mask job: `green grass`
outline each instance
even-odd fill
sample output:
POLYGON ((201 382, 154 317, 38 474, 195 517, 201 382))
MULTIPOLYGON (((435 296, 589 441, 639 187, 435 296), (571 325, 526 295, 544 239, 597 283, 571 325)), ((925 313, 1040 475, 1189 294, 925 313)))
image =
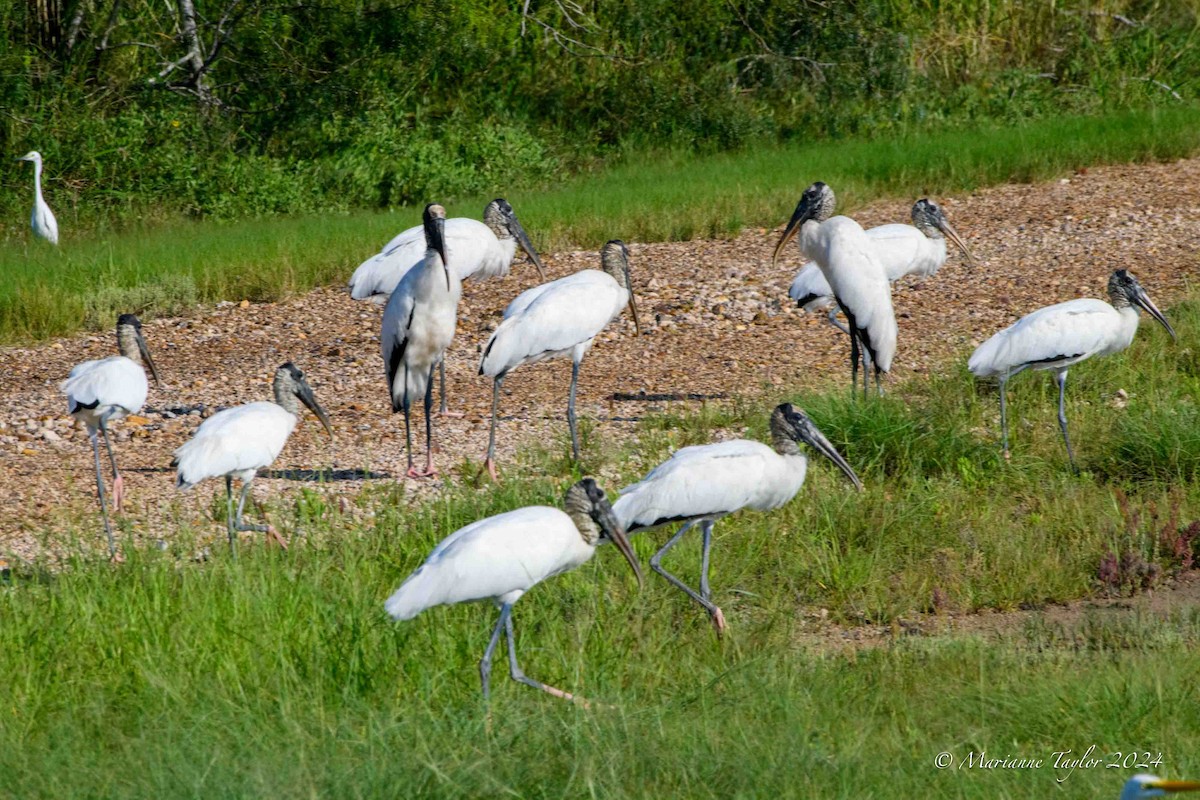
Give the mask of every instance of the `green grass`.
MULTIPOLYGON (((802 188, 818 178, 834 186, 846 211, 881 196, 913 197, 963 191, 994 183, 1041 180, 1084 165, 1186 157, 1200 148, 1200 110, 1189 106, 1168 110, 1114 113, 1106 116, 1047 119, 1016 126, 944 131, 900 137, 761 149, 701 158, 657 154, 634 156, 624 163, 553 186, 509 196, 538 247, 553 250, 572 245, 594 247, 610 238, 653 241, 732 235, 746 225, 777 225, 787 218, 802 188)), ((178 313, 199 303, 223 300, 274 300, 315 286, 345 281, 354 267, 402 229, 417 222, 418 209, 401 209, 394 213, 248 220, 234 223, 177 223, 107 231, 78 231, 65 219, 60 250, 31 241, 0 246, 0 342, 39 340, 87 327, 107 329, 118 312, 134 311, 148 316, 178 313)), ((478 216, 488 197, 450 203, 450 214, 478 216)))
MULTIPOLYGON (((127 565, 103 563, 93 513, 75 521, 80 555, 59 567, 23 564, 0 590, 0 768, 6 791, 18 797, 416 797, 763 797, 1114 797, 1133 769, 935 770, 936 753, 1044 758, 1064 749, 1162 753, 1161 775, 1200 776, 1200 707, 1194 702, 1200 610, 1169 616, 1089 612, 1068 628, 1035 617, 1001 640, 901 635, 919 612, 1031 607, 1104 592, 1100 566, 1112 554, 1136 567, 1106 587, 1128 592, 1181 566, 1165 539, 1200 516, 1196 449, 1192 441, 1200 381, 1192 355, 1200 345, 1200 305, 1193 300, 1168 310, 1180 341, 1147 324, 1127 352, 1072 369, 1068 411, 1084 472, 1070 474, 1057 432, 1054 384, 1044 373, 1012 381, 1013 459, 996 456, 996 397, 957 369, 896 387, 884 401, 848 402, 843 392, 784 394, 804 406, 857 469, 868 488, 859 495, 827 464, 815 465, 799 497, 775 513, 739 514, 717 524, 711 581, 732 628, 719 644, 699 609, 652 573, 641 593, 611 547, 580 569, 534 588, 514 613, 522 663, 528 674, 612 706, 584 711, 509 682, 498 656, 490 714, 479 698, 476 667, 496 612, 483 605, 438 608, 404 624, 389 622, 382 600, 443 536, 470 521, 522 505, 557 502, 565 483, 561 447, 525 451, 517 479, 495 487, 454 481, 438 500, 409 508, 395 486, 378 486, 354 499, 364 516, 347 515, 312 491, 269 509, 288 534, 302 525, 305 534, 287 553, 247 546, 236 563, 224 552, 219 519, 196 528, 185 518, 166 552, 130 550, 127 565), (806 622, 822 610, 840 623, 892 623, 894 638, 876 649, 855 651, 812 636, 806 622), (212 560, 196 564, 190 556, 214 537, 212 560), (1137 448, 1135 434, 1154 429, 1154 447, 1137 448), (1107 402, 1119 387, 1130 395, 1123 410, 1107 402)), ((680 446, 744 432, 762 438, 772 397, 647 418, 630 443, 590 442, 585 467, 614 491, 680 446)), ((667 568, 695 581, 699 544, 692 539, 671 552, 667 568)), ((642 534, 633 541, 644 563, 665 534, 642 534)))

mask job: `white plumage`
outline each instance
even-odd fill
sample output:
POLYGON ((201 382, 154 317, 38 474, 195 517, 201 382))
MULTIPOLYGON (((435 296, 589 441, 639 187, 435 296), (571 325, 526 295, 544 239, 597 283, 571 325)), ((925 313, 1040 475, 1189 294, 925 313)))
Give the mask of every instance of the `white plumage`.
POLYGON ((845 460, 802 411, 786 403, 775 408, 770 421, 773 447, 749 439, 682 448, 638 482, 625 488, 613 508, 619 522, 629 534, 668 524, 685 523, 651 560, 651 567, 707 610, 719 634, 726 627, 722 611, 711 601, 707 577, 712 526, 719 518, 746 508, 765 511, 781 507, 797 494, 806 478, 807 458, 795 443, 802 440, 830 459, 861 489, 860 481, 845 460), (662 558, 695 522, 701 523, 703 546, 700 592, 694 590, 659 566, 662 558))
POLYGON ((1117 270, 1109 277, 1108 292, 1112 305, 1095 299, 1078 299, 1046 307, 1033 312, 996 334, 977 348, 969 359, 968 368, 977 377, 999 379, 1003 452, 1007 455, 1006 383, 1008 379, 1026 369, 1054 370, 1059 388, 1059 423, 1070 460, 1074 462, 1065 413, 1065 382, 1069 367, 1094 356, 1115 353, 1128 347, 1137 331, 1139 319, 1138 307, 1145 309, 1174 337, 1174 331, 1134 277, 1125 270, 1117 270))
POLYGON ((602 490, 588 477, 568 489, 564 502, 565 511, 543 506, 527 507, 489 517, 459 529, 439 543, 422 564, 385 602, 385 610, 396 620, 408 620, 432 606, 491 599, 500 607, 500 615, 480 665, 484 697, 488 696, 491 657, 502 630, 507 628, 511 675, 515 680, 567 699, 573 699, 571 695, 526 677, 517 664, 511 619, 511 607, 529 589, 544 580, 588 562, 600 541, 609 540, 616 544, 641 581, 640 568, 602 490))
MULTIPOLYGON (((444 231, 448 265, 462 281, 507 276, 519 245, 526 251, 544 278, 540 260, 507 202, 498 198, 485 209, 483 222, 468 218, 452 218, 445 221, 444 231)), ((423 261, 427 248, 423 225, 410 228, 397 235, 377 254, 361 264, 354 272, 349 282, 351 297, 357 300, 369 300, 384 304, 405 275, 423 261)))
POLYGON ((432 204, 425 208, 424 221, 427 251, 421 262, 404 276, 389 299, 384 311, 381 334, 381 349, 386 371, 393 413, 404 412, 409 477, 431 477, 437 474, 433 464, 433 442, 431 412, 432 394, 432 371, 441 361, 455 334, 462 284, 456 272, 447 266, 449 257, 443 235, 445 211, 440 205, 432 204), (427 459, 424 470, 416 470, 412 463, 410 417, 412 404, 419 398, 425 398, 427 459))
POLYGON ((491 336, 484 350, 479 373, 494 379, 492 424, 485 466, 496 478, 494 462, 495 426, 500 385, 508 373, 518 366, 569 355, 573 363, 567 414, 574 458, 580 459, 575 414, 575 399, 580 363, 600 332, 630 306, 637 326, 636 306, 629 276, 628 250, 620 240, 611 240, 601 249, 602 270, 587 270, 523 291, 504 311, 503 320, 491 336))
POLYGON ((43 197, 41 185, 41 176, 43 168, 42 156, 36 151, 31 151, 17 161, 28 161, 34 163, 34 204, 31 216, 31 226, 35 235, 57 246, 59 238, 57 222, 55 216, 43 197))

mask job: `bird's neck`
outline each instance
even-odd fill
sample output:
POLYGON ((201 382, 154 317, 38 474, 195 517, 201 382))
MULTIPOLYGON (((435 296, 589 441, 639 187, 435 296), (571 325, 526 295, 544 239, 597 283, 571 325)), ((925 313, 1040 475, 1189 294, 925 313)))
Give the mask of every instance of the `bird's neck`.
POLYGON ((589 513, 578 509, 574 509, 569 506, 564 510, 574 523, 585 543, 589 546, 595 547, 601 536, 601 529, 589 513))
POLYGON ((797 443, 789 436, 782 431, 772 430, 772 445, 776 452, 783 456, 801 456, 803 454, 797 443))
POLYGON ((285 410, 294 416, 299 416, 301 410, 299 401, 295 393, 281 381, 276 379, 274 386, 275 402, 285 410))
POLYGON ((122 356, 127 358, 140 366, 144 366, 143 360, 137 343, 136 332, 130 327, 122 326, 118 328, 117 335, 118 351, 122 356))
POLYGON ((34 187, 35 199, 40 200, 42 196, 40 184, 40 178, 42 171, 42 165, 40 161, 34 161, 34 187))

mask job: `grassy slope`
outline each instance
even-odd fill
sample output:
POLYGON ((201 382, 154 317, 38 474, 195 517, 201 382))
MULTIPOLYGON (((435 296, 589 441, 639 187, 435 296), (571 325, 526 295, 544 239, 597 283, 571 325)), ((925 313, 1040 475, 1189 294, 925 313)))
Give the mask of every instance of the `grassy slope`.
MULTIPOLYGON (((702 614, 654 575, 640 595, 610 548, 583 568, 539 587, 518 605, 516 619, 523 665, 530 674, 614 705, 585 713, 506 681, 501 657, 490 723, 478 699, 476 666, 495 612, 483 606, 437 609, 405 625, 387 622, 380 602, 438 539, 470 520, 525 504, 556 501, 567 474, 559 451, 525 453, 527 480, 481 490, 458 483, 437 503, 407 510, 388 487, 358 500, 373 520, 364 526, 310 495, 272 517, 307 534, 287 555, 250 547, 236 564, 217 546, 211 564, 190 563, 198 531, 183 530, 173 553, 135 553, 122 569, 82 561, 55 575, 28 574, 0 592, 0 774, 17 796, 475 796, 920 797, 1114 796, 1132 768, 1078 770, 1058 788, 1053 770, 937 771, 930 765, 937 752, 1044 757, 1065 748, 1163 752, 1160 774, 1200 775, 1200 712, 1194 701, 1200 613, 1168 619, 1091 620, 1070 634, 1033 624, 1008 643, 907 640, 868 654, 829 654, 805 644, 797 611, 823 606, 837 618, 889 620, 929 607, 936 586, 952 608, 1002 607, 1076 597, 1094 590, 1097 566, 1107 552, 1131 552, 1148 564, 1172 565, 1157 539, 1171 508, 1184 525, 1200 511, 1200 459, 1196 399, 1200 394, 1200 306, 1193 302, 1167 311, 1181 335, 1177 345, 1147 326, 1127 353, 1072 369, 1069 412, 1085 472, 1070 476, 1057 435, 1052 383, 1042 374, 1013 381, 1014 459, 1005 463, 994 454, 995 396, 973 391, 962 372, 898 387, 892 399, 863 405, 829 393, 796 397, 858 468, 869 489, 854 495, 827 465, 815 468, 800 498, 776 513, 739 515, 718 525, 711 581, 734 629, 726 644, 716 644, 702 614), (1127 525, 1114 498, 1119 488, 1142 521, 1127 525), (1127 389, 1130 405, 1118 413, 1105 401, 1117 387, 1127 389)), ((615 488, 679 446, 744 428, 761 437, 764 402, 748 402, 683 417, 646 420, 635 444, 588 446, 588 468, 615 488)), ((694 540, 674 550, 667 565, 694 579, 698 548, 694 540)), ((649 533, 634 539, 643 561, 663 537, 649 533)), ((79 534, 95 538, 94 519, 84 519, 79 534)))
MULTIPOLYGON (((649 156, 559 185, 509 197, 537 244, 550 250, 573 244, 592 247, 611 237, 649 241, 732 234, 745 225, 775 225, 785 220, 803 186, 817 178, 834 185, 848 210, 879 196, 938 194, 1003 182, 1042 179, 1082 165, 1185 157, 1200 148, 1200 108, 1182 107, 1174 110, 1115 114, 1103 117, 1046 119, 1017 127, 945 132, 873 141, 851 141, 743 152, 698 159, 649 156)), ((269 299, 347 278, 354 267, 398 231, 418 221, 416 209, 394 213, 312 218, 271 218, 231 223, 182 223, 121 232, 80 233, 64 220, 62 247, 56 251, 37 242, 0 247, 0 343, 67 334, 83 326, 108 327, 116 313, 133 310, 151 315, 181 312, 196 303, 228 299, 269 299)), ((451 214, 478 216, 486 197, 450 204, 451 214)))

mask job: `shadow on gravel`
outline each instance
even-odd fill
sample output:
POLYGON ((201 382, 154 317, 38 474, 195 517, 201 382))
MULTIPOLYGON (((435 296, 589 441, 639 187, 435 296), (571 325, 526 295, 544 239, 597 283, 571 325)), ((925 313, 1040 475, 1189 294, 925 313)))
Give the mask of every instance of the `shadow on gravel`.
POLYGON ((330 482, 392 478, 391 473, 383 472, 376 472, 359 469, 320 470, 304 469, 290 469, 288 470, 272 470, 261 473, 262 477, 305 482, 330 482))

